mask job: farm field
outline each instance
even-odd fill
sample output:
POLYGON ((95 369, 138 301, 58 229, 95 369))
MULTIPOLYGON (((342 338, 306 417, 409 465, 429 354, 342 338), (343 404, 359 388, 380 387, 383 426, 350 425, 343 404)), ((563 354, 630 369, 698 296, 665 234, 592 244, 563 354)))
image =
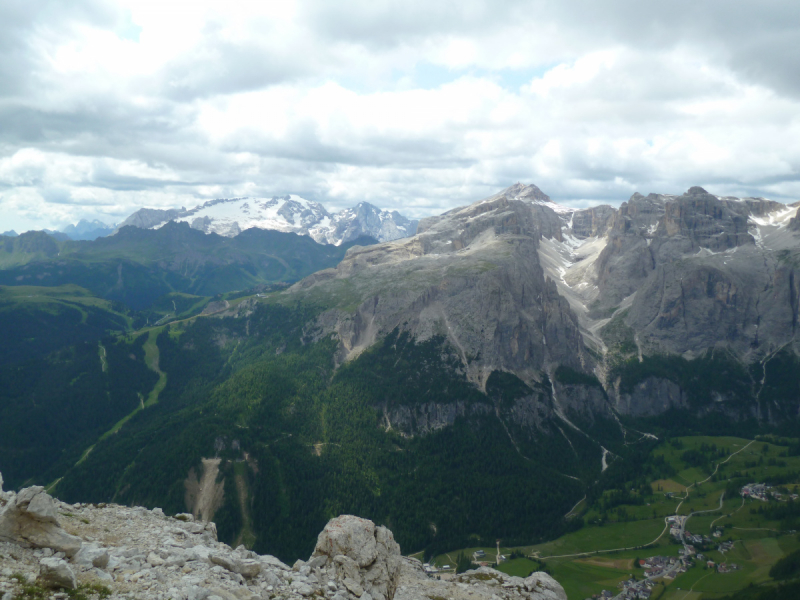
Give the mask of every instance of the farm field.
MULTIPOLYGON (((539 544, 515 548, 501 547, 501 553, 508 555, 512 550, 534 559, 517 558, 500 565, 500 569, 509 574, 526 576, 531 569, 544 568, 563 585, 570 600, 582 600, 606 590, 619 594, 618 584, 632 575, 644 579, 643 570, 634 564, 636 559, 658 556, 678 558, 682 545, 669 535, 664 518, 675 514, 688 516, 685 530, 710 540, 696 550, 704 557, 674 579, 658 580, 651 597, 655 600, 714 600, 755 584, 771 583, 769 570, 779 559, 800 548, 800 515, 789 497, 800 488, 800 456, 789 456, 789 446, 765 439, 751 440, 733 437, 692 436, 663 441, 652 451, 652 456, 670 476, 653 477, 646 486, 625 484, 631 503, 614 503, 615 490, 606 490, 592 506, 581 505, 583 527, 558 539, 539 544), (747 483, 767 483, 773 486, 766 500, 743 498, 739 490, 747 483), (733 541, 733 548, 720 552, 719 543, 733 541), (737 567, 729 572, 717 571, 720 564, 737 567), (780 499, 771 496, 773 490, 781 493, 780 499), (711 537, 719 529, 720 537, 711 537), (715 566, 706 566, 709 559, 715 566)), ((476 548, 450 551, 435 560, 453 565, 458 552, 472 553, 476 548)), ((484 548, 487 562, 495 560, 496 548, 484 548)))

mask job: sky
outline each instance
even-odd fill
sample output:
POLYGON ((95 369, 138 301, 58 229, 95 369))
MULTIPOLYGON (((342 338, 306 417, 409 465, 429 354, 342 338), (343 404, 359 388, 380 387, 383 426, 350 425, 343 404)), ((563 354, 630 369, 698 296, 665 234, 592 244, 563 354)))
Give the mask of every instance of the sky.
POLYGON ((336 210, 364 201, 418 218, 481 199, 519 181, 536 184, 557 202, 578 207, 609 203, 616 206, 636 192, 680 193, 697 184, 718 195, 762 196, 789 203, 800 198, 800 1, 677 0, 656 3, 639 0, 490 0, 340 0, 220 1, 198 0, 4 0, 0 5, 0 231, 63 227, 84 217, 115 224, 139 208, 191 207, 213 198, 298 194, 336 210))

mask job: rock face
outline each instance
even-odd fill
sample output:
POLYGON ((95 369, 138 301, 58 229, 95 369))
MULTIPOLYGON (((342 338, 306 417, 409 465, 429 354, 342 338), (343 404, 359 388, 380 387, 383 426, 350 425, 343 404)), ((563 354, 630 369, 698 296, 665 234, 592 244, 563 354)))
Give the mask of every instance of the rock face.
POLYGON ((0 540, 11 541, 39 548, 50 548, 67 556, 73 556, 80 550, 82 542, 78 537, 69 534, 61 528, 57 515, 55 501, 39 486, 23 489, 18 495, 12 495, 0 513, 0 540))
POLYGON ((320 204, 295 195, 288 195, 284 197, 216 199, 191 209, 141 209, 130 216, 118 226, 117 230, 127 225, 143 228, 158 228, 171 221, 186 222, 195 230, 232 237, 251 227, 308 235, 319 243, 338 245, 366 236, 382 242, 407 237, 416 233, 417 221, 404 217, 395 211, 385 211, 365 202, 336 213, 330 213, 320 204))
POLYGON ((424 435, 436 431, 445 427, 452 426, 457 418, 470 415, 487 414, 492 410, 491 406, 480 404, 469 405, 463 402, 455 402, 447 404, 429 402, 411 406, 403 405, 387 408, 384 412, 384 424, 387 429, 394 428, 413 435, 424 435))
POLYGON ((133 226, 145 229, 151 228, 169 221, 181 215, 186 210, 183 208, 179 209, 156 209, 142 208, 131 215, 118 225, 115 232, 125 226, 133 226))
MULTIPOLYGON (((107 586, 112 599, 128 598, 190 600, 237 600, 327 598, 334 600, 405 600, 442 597, 464 600, 526 599, 531 600, 565 600, 562 586, 541 572, 525 579, 509 577, 487 568, 461 574, 456 582, 436 581, 424 573, 418 561, 402 557, 391 531, 359 517, 345 515, 331 520, 320 534, 314 551, 308 561, 299 561, 291 568, 273 556, 261 556, 242 547, 234 549, 217 541, 214 523, 196 522, 189 515, 165 516, 162 510, 112 505, 67 505, 48 497, 35 502, 33 510, 47 519, 57 512, 69 515, 64 526, 85 544, 71 560, 51 547, 33 548, 26 542, 0 540, 0 596, 18 597, 24 580, 44 587, 73 589, 88 584, 107 586), (12 572, 20 576, 13 578, 5 575, 12 572)), ((0 499, 7 509, 21 497, 29 505, 44 492, 29 487, 18 494, 8 493, 0 499)))
POLYGON ((619 399, 616 408, 621 412, 635 416, 653 416, 664 412, 672 408, 687 408, 688 404, 685 392, 675 383, 666 379, 651 377, 636 385, 630 394, 616 394, 619 399))
MULTIPOLYGON (((482 391, 492 371, 509 371, 530 385, 546 381, 560 365, 601 379, 605 390, 596 394, 573 386, 553 393, 562 405, 554 407, 555 414, 566 407, 591 419, 607 410, 606 394, 619 411, 652 416, 674 407, 695 409, 674 376, 658 383, 641 380, 621 391, 613 369, 626 360, 670 355, 692 360, 709 352, 725 351, 747 371, 751 363, 764 361, 781 349, 800 356, 800 240, 793 228, 799 227, 796 208, 761 198, 720 197, 696 186, 681 195, 635 194, 617 210, 607 205, 579 211, 555 204, 538 187, 517 184, 484 200, 420 221, 416 237, 349 251, 337 268, 318 272, 295 285, 286 293, 293 301, 307 293, 332 306, 316 323, 321 336, 332 335, 339 340, 338 362, 351 360, 395 328, 407 333, 420 342, 443 337, 460 360, 462 372, 482 391)), ((385 424, 404 423, 409 434, 433 431, 466 414, 463 406, 384 407, 385 424)), ((759 413, 744 404, 758 402, 756 388, 741 406, 743 418, 759 413)), ((722 390, 712 400, 720 410, 727 411, 722 390)), ((524 411, 526 420, 541 422, 541 412, 524 411)), ((800 397, 790 401, 800 410, 800 397)))
POLYGON ((795 231, 800 231, 800 208, 798 208, 797 212, 793 218, 789 222, 788 226, 790 230, 795 231))
MULTIPOLYGON (((321 271, 290 288, 288 296, 312 293, 340 304, 338 290, 344 280, 361 302, 355 311, 336 307, 323 314, 317 323, 323 334, 333 333, 340 339, 340 361, 352 359, 382 336, 398 327, 411 333, 418 342, 444 336, 460 356, 468 378, 481 387, 493 369, 511 370, 525 381, 539 381, 551 364, 565 364, 582 371, 592 363, 584 348, 577 321, 566 300, 558 294, 555 283, 546 277, 538 258, 539 239, 549 236, 560 241, 562 220, 546 202, 536 201, 538 188, 516 186, 483 201, 421 222, 416 237, 380 245, 351 249, 337 268, 321 271)), ((340 301, 352 305, 352 295, 340 301)))
POLYGON ((599 206, 575 211, 572 216, 571 223, 572 235, 581 240, 592 237, 604 236, 607 232, 610 225, 617 211, 612 206, 606 205, 599 206))

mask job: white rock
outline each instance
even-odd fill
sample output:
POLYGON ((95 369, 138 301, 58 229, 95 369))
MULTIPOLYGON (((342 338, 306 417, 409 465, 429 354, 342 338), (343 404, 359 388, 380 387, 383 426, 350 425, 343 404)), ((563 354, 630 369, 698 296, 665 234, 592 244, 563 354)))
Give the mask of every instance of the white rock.
POLYGON ((213 564, 218 565, 232 572, 236 572, 236 564, 232 557, 219 553, 211 553, 208 557, 213 564))
POLYGON ((354 560, 360 567, 365 567, 371 564, 377 556, 377 548, 374 522, 351 515, 343 515, 330 521, 319 535, 318 539, 312 558, 323 555, 330 557, 341 555, 347 556, 354 560))
POLYGON ((254 578, 260 574, 262 568, 259 561, 250 559, 236 561, 236 572, 247 578, 254 578))
POLYGON ((43 558, 40 562, 40 571, 39 580, 43 586, 57 588, 64 588, 73 589, 77 587, 75 574, 65 560, 53 557, 43 558))
POLYGON ((99 568, 104 568, 108 566, 110 557, 107 550, 96 543, 90 544, 83 544, 81 548, 73 558, 73 562, 80 565, 99 568))
POLYGON ((0 511, 0 541, 11 541, 41 548, 51 548, 68 556, 74 556, 81 547, 82 541, 77 537, 66 533, 58 524, 55 502, 40 486, 33 486, 22 491, 0 511))
POLYGON ((314 592, 314 588, 306 583, 298 580, 292 582, 291 586, 292 590, 301 595, 305 597, 312 595, 314 592))

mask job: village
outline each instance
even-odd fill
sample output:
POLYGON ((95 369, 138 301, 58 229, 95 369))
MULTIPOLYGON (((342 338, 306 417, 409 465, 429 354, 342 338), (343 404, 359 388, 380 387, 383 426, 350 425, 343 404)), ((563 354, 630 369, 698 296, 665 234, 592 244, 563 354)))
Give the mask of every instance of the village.
MULTIPOLYGON (((783 494, 772 488, 774 487, 761 483, 751 483, 742 487, 741 492, 742 497, 754 499, 766 502, 768 501, 770 497, 778 501, 786 501, 783 494)), ((794 501, 798 501, 798 494, 794 493, 795 494, 787 494, 788 499, 794 501)))
MULTIPOLYGON (((677 556, 658 555, 637 559, 635 566, 642 570, 618 583, 615 589, 606 589, 585 599, 588 600, 650 600, 659 585, 669 584, 682 574, 693 568, 701 568, 722 574, 740 571, 743 566, 723 559, 725 555, 734 548, 736 541, 722 539, 726 529, 721 526, 714 527, 706 534, 694 533, 687 529, 688 522, 695 512, 688 515, 672 515, 665 518, 670 537, 677 546, 677 556), (714 559, 707 554, 714 551, 722 555, 721 560, 717 554, 714 559)), ((743 498, 764 501, 797 501, 798 495, 783 488, 776 488, 764 483, 749 483, 741 488, 740 493, 743 498)), ((499 540, 496 554, 480 549, 472 551, 470 557, 473 567, 489 566, 509 560, 508 556, 500 554, 499 540)), ((430 577, 447 579, 456 574, 456 566, 451 557, 451 564, 424 563, 424 570, 430 577)))
POLYGON ((718 544, 714 541, 722 536, 724 530, 716 528, 710 536, 695 534, 685 529, 689 516, 675 515, 665 519, 670 526, 670 536, 680 545, 677 558, 659 555, 639 560, 637 566, 644 569, 644 579, 637 579, 634 575, 618 584, 619 591, 604 590, 599 594, 592 596, 592 600, 649 600, 655 587, 660 582, 668 583, 697 565, 705 563, 705 568, 715 570, 719 573, 729 573, 739 570, 740 566, 734 563, 723 562, 717 563, 702 553, 708 548, 714 548, 723 555, 734 547, 734 541, 725 541, 718 544))

